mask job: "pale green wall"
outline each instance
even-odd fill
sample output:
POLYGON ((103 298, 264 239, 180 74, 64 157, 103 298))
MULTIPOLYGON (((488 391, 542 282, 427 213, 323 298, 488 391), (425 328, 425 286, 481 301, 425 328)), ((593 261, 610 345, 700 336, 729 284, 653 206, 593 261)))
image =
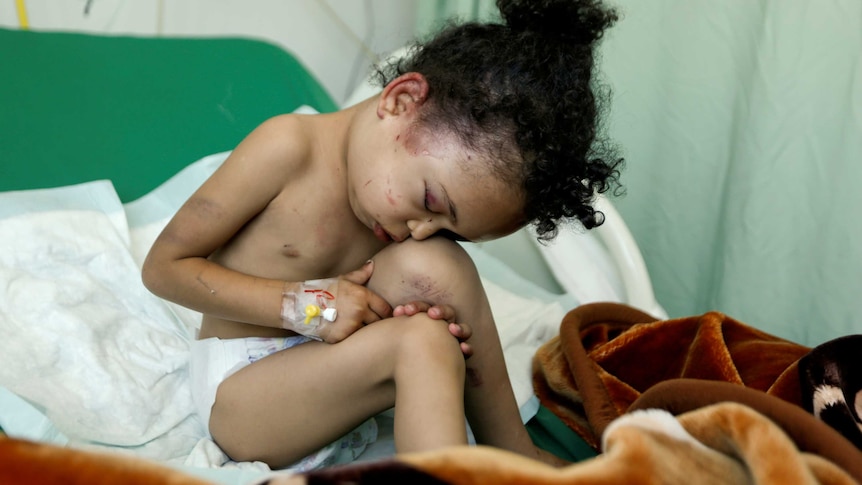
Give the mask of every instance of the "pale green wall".
POLYGON ((422 37, 435 31, 448 19, 455 18, 463 20, 482 20, 499 19, 499 14, 494 0, 420 0, 417 5, 417 31, 422 37))

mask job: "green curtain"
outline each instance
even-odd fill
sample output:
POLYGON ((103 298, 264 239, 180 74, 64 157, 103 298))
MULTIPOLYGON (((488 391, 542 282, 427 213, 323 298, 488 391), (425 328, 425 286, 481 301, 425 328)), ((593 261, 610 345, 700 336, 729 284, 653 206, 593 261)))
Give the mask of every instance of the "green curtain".
POLYGON ((499 20, 499 14, 496 7, 495 0, 422 0, 417 6, 416 30, 420 39, 438 30, 447 20, 456 19, 463 21, 476 21, 499 20))
POLYGON ((628 194, 615 202, 639 242, 655 285, 657 298, 672 316, 694 315, 715 309, 764 330, 810 346, 862 330, 862 108, 862 0, 623 0, 617 2, 624 17, 602 43, 603 70, 615 93, 608 132, 624 147, 627 166, 623 175, 628 194))
MULTIPOLYGON (((602 73, 614 94, 607 126, 608 134, 622 146, 627 163, 622 177, 628 194, 614 201, 638 241, 654 283, 657 298, 673 318, 719 310, 750 325, 803 344, 816 345, 834 337, 862 332, 862 155, 862 0, 615 0, 623 19, 607 34, 600 48, 602 73)), ((473 2, 428 1, 418 31, 457 10, 462 14, 473 2)), ((493 2, 481 3, 478 16, 493 16, 493 2)))

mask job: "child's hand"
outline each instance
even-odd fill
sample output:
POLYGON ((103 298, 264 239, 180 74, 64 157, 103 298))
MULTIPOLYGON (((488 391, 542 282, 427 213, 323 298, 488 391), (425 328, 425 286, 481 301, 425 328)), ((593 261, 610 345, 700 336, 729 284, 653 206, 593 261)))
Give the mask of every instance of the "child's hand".
POLYGON ((365 286, 373 271, 373 262, 369 261, 359 269, 346 274, 338 278, 337 284, 330 290, 335 296, 336 300, 337 318, 321 329, 320 336, 326 343, 336 343, 346 338, 363 326, 391 316, 392 309, 388 302, 365 286))
POLYGON ((459 340, 462 353, 464 354, 465 358, 469 358, 473 352, 472 348, 467 341, 472 335, 472 330, 468 324, 460 323, 455 322, 455 310, 449 305, 432 305, 428 303, 419 301, 396 306, 393 312, 393 316, 411 316, 423 312, 433 319, 443 320, 448 322, 448 328, 451 334, 459 340))

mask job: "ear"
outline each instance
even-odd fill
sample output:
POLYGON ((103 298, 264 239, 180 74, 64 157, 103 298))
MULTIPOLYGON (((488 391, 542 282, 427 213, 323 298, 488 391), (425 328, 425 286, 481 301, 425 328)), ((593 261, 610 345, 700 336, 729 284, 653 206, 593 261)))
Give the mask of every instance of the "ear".
POLYGON ((378 102, 377 113, 378 117, 382 119, 387 116, 396 116, 407 113, 414 113, 416 109, 424 103, 427 98, 428 90, 428 84, 426 79, 422 74, 414 72, 409 72, 398 77, 388 83, 380 95, 378 102))

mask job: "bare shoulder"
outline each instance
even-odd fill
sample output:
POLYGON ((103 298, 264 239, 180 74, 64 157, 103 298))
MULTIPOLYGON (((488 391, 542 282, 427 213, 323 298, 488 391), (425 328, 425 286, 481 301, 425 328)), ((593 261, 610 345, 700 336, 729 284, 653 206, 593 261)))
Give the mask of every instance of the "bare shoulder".
MULTIPOLYGON (((315 141, 313 116, 279 115, 266 120, 251 132, 231 153, 225 162, 210 178, 197 195, 205 196, 211 199, 220 199, 239 194, 250 204, 256 204, 248 210, 258 210, 292 183, 300 183, 309 168, 314 162, 312 154, 315 141)), ((228 204, 236 204, 237 200, 230 200, 228 204)))
POLYGON ((310 140, 305 120, 291 115, 284 115, 268 119, 251 132, 231 153, 224 163, 199 187, 173 219, 184 222, 168 228, 175 231, 183 231, 194 226, 199 233, 204 225, 210 233, 209 245, 204 248, 207 254, 226 241, 250 220, 265 210, 268 204, 292 184, 301 182, 311 163, 309 154, 314 143, 310 140), (187 220, 204 221, 193 225, 187 220))
POLYGON ((313 135, 310 127, 309 118, 290 114, 276 116, 265 121, 249 134, 235 149, 229 159, 238 160, 245 164, 249 163, 269 165, 276 165, 280 170, 300 168, 303 162, 308 160, 310 149, 313 145, 311 139, 313 135))
POLYGON ((295 180, 313 165, 325 161, 337 162, 338 154, 342 151, 340 147, 345 143, 344 127, 349 121, 349 113, 337 112, 325 114, 288 114, 275 116, 263 122, 236 147, 228 160, 231 164, 240 164, 251 167, 266 177, 288 174, 295 180))

